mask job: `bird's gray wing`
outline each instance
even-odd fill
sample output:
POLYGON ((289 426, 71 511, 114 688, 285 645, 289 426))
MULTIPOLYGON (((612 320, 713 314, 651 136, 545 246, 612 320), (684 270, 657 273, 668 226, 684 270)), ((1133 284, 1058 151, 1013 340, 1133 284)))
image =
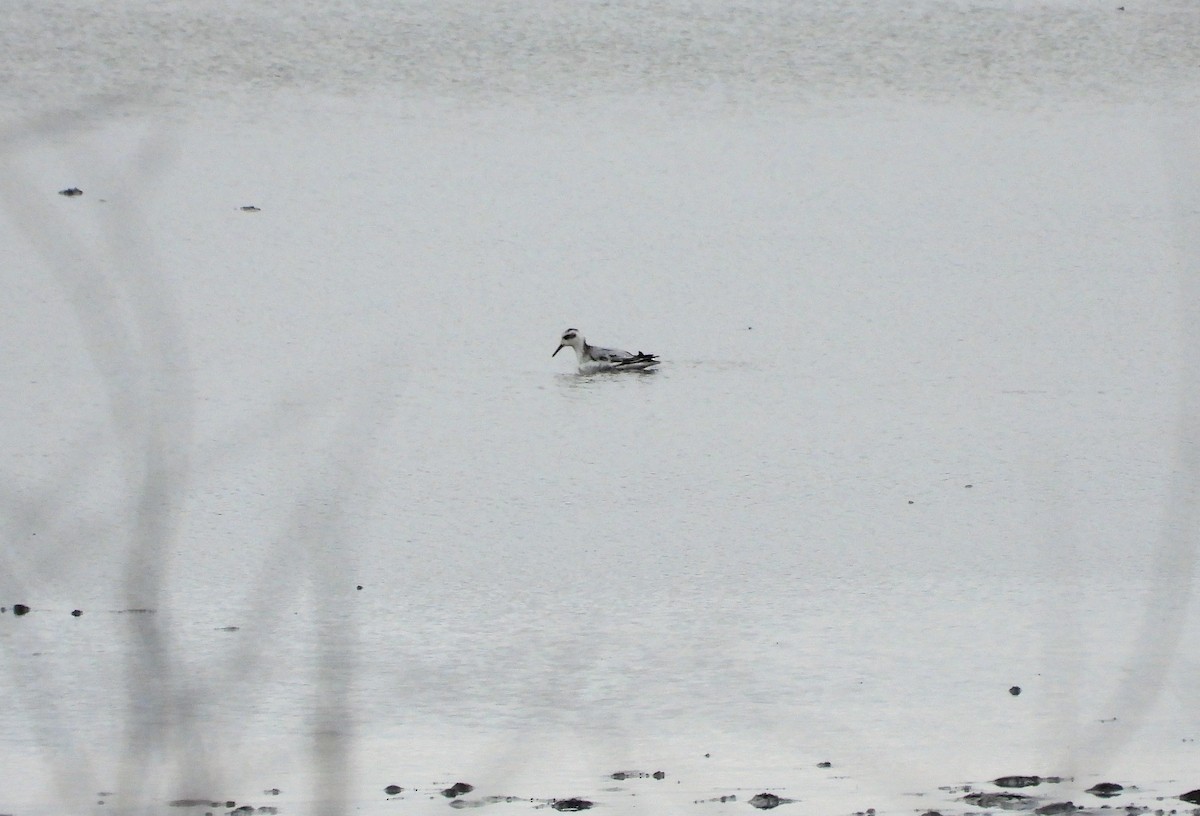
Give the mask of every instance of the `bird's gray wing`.
POLYGON ((595 360, 618 364, 635 356, 627 351, 618 349, 598 347, 591 347, 590 351, 592 356, 595 360))

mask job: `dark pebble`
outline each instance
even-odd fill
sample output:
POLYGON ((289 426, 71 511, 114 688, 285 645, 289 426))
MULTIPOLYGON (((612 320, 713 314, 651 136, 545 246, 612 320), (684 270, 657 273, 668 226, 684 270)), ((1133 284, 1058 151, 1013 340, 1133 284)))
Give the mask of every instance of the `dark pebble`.
POLYGON ((79 617, 83 614, 82 610, 77 609, 73 609, 75 610, 72 610, 71 615, 75 617, 79 617))
POLYGON ((464 782, 456 782, 456 783, 441 791, 441 795, 447 798, 453 798, 470 792, 474 790, 473 786, 464 782))
POLYGON ((245 212, 259 212, 260 208, 256 206, 252 205, 246 205, 239 208, 245 212))
POLYGON ((1009 788, 1021 788, 1039 785, 1043 781, 1041 777, 1035 776, 1012 775, 998 778, 993 780, 993 784, 1000 787, 1009 788))
POLYGON ((1012 696, 1016 696, 1020 695, 1022 690, 1019 686, 1013 686, 1009 688, 1009 692, 1012 696))
POLYGON ((254 813, 256 811, 252 806, 244 805, 231 810, 231 814, 239 814, 239 816, 247 816, 254 813))
POLYGON ((168 802, 169 807, 193 807, 208 806, 211 804, 210 800, 192 799, 179 799, 168 802))
POLYGON ((569 799, 557 800, 550 804, 552 808, 559 811, 570 812, 590 809, 594 806, 593 802, 583 799, 574 797, 569 799))
MULTIPOLYGON (((235 808, 236 802, 232 800, 228 800, 224 803, 226 808, 235 808)), ((243 810, 246 808, 238 808, 238 810, 243 810)))
POLYGON ((821 768, 832 768, 831 762, 826 761, 818 762, 816 767, 821 768))
POLYGON ((965 795, 962 800, 979 807, 984 808, 991 808, 995 807, 1008 810, 1031 809, 1035 800, 1031 797, 1021 794, 1001 792, 978 792, 965 795))
POLYGON ((1086 792, 1102 798, 1114 797, 1120 794, 1124 789, 1121 784, 1104 782, 1095 785, 1087 790, 1086 792))
POLYGON ((1068 801, 1049 804, 1038 808, 1034 812, 1040 816, 1059 816, 1059 814, 1070 813, 1078 808, 1072 802, 1068 801))
POLYGON ((782 798, 774 794, 765 792, 756 795, 750 799, 748 803, 753 807, 760 809, 771 809, 777 807, 785 801, 782 798))
POLYGON ((363 588, 363 586, 361 585, 357 585, 356 588, 357 590, 361 591, 363 588))
POLYGON ((264 791, 264 795, 270 795, 277 796, 281 793, 280 789, 276 788, 272 788, 264 791))
POLYGON ((657 780, 661 780, 665 779, 666 773, 660 770, 653 773, 652 777, 657 780))
POLYGON ((1191 804, 1200 805, 1200 789, 1195 789, 1179 796, 1178 798, 1191 804))
POLYGON ((30 612, 30 608, 26 605, 22 604, 15 604, 12 608, 13 614, 17 616, 22 616, 30 612))
POLYGON ((389 795, 395 795, 401 793, 404 789, 400 786, 392 784, 394 785, 389 785, 383 790, 389 795))
POLYGON ((76 187, 71 187, 59 191, 59 194, 68 197, 73 197, 82 195, 83 191, 76 187))

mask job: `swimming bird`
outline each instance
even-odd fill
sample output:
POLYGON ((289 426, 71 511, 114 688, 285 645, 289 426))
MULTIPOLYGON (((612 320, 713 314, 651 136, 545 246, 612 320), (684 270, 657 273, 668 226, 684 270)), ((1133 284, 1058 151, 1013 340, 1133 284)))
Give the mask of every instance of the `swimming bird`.
POLYGON ((618 371, 622 370, 643 371, 659 364, 659 360, 656 354, 649 354, 639 351, 635 354, 624 350, 600 347, 589 345, 577 329, 569 328, 562 334, 559 345, 552 357, 564 348, 569 347, 575 349, 577 356, 579 373, 588 374, 604 371, 618 371))

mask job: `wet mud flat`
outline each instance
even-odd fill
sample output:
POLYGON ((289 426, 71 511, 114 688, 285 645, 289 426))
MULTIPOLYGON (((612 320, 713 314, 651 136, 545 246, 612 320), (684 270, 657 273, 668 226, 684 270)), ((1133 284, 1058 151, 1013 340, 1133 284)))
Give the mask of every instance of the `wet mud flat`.
MULTIPOLYGON (((1183 816, 1200 816, 1200 788, 1179 784, 1167 791, 1162 784, 1143 786, 1131 782, 1089 781, 1054 776, 1010 775, 983 782, 948 785, 925 792, 899 792, 893 801, 876 807, 866 800, 860 809, 839 808, 823 789, 823 782, 850 780, 824 761, 817 766, 826 775, 785 787, 712 790, 700 795, 694 780, 677 779, 666 769, 618 770, 596 776, 594 786, 586 792, 566 791, 560 796, 533 795, 523 791, 488 790, 461 779, 452 782, 399 780, 381 784, 375 791, 352 791, 347 806, 364 813, 423 813, 452 810, 581 812, 595 809, 602 812, 666 812, 729 813, 782 809, 780 813, 810 813, 816 811, 837 816, 884 816, 888 814, 914 814, 918 816, 974 816, 978 814, 1024 813, 1033 816, 1183 816)), ((265 788, 245 801, 215 797, 183 797, 165 802, 161 812, 201 816, 272 816, 315 812, 313 804, 278 788, 265 788)), ((119 792, 101 792, 96 812, 122 809, 119 792)), ((0 815, 20 816, 20 810, 6 809, 0 801, 0 815)))

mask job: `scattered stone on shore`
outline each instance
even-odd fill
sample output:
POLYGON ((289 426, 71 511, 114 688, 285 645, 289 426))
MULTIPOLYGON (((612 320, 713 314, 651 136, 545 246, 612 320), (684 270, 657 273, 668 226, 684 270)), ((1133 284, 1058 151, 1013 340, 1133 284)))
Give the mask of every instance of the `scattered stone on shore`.
POLYGON ((816 768, 832 768, 832 763, 828 761, 822 761, 817 763, 816 768))
POLYGON ((1178 798, 1191 804, 1200 805, 1200 788, 1189 791, 1179 796, 1178 798))
POLYGON ((566 812, 572 812, 590 809, 594 806, 593 802, 581 798, 573 797, 568 799, 556 800, 549 805, 556 810, 566 812))
POLYGON ((31 611, 29 606, 22 604, 14 604, 12 608, 13 614, 17 616, 22 616, 27 614, 31 611))
POLYGON ((169 807, 202 807, 217 806, 211 799, 188 799, 179 799, 168 802, 169 807))
POLYGON ((386 794, 391 795, 395 795, 401 793, 404 789, 403 787, 393 784, 391 784, 384 788, 386 794))
POLYGON ((83 191, 75 186, 58 191, 59 194, 68 197, 74 197, 82 195, 83 191))
POLYGON ((219 627, 214 631, 232 632, 240 631, 240 627, 236 626, 227 626, 223 627, 219 627))
POLYGON ((1120 795, 1124 790, 1123 786, 1116 783, 1103 782, 1090 787, 1086 792, 1101 798, 1110 798, 1120 795))
POLYGON ((268 789, 263 791, 264 795, 268 795, 277 796, 281 794, 281 790, 277 788, 268 789))
POLYGON ((243 805, 236 808, 231 811, 231 816, 235 814, 238 816, 249 816, 255 812, 255 808, 248 805, 243 805))
POLYGON ((74 617, 79 617, 83 614, 82 610, 78 609, 74 609, 70 614, 74 617))
POLYGON ((1040 816, 1059 816, 1059 814, 1069 813, 1079 809, 1070 801, 1049 804, 1036 808, 1034 812, 1040 816))
POLYGON ((975 792, 962 797, 963 801, 982 808, 998 808, 1006 810, 1028 810, 1035 808, 1036 800, 1032 797, 1021 794, 1002 792, 975 792))
POLYGON ((768 792, 763 792, 752 797, 747 801, 751 806, 760 809, 771 809, 793 801, 768 792))
POLYGON ((1012 696, 1016 696, 1020 695, 1022 690, 1019 686, 1013 685, 1015 686, 1010 687, 1009 692, 1012 696))
POLYGON ((474 790, 474 786, 460 781, 441 791, 441 795, 447 798, 453 798, 470 792, 474 790))
POLYGON ((256 206, 252 205, 245 205, 240 207, 241 210, 245 212, 259 212, 260 208, 256 206))

